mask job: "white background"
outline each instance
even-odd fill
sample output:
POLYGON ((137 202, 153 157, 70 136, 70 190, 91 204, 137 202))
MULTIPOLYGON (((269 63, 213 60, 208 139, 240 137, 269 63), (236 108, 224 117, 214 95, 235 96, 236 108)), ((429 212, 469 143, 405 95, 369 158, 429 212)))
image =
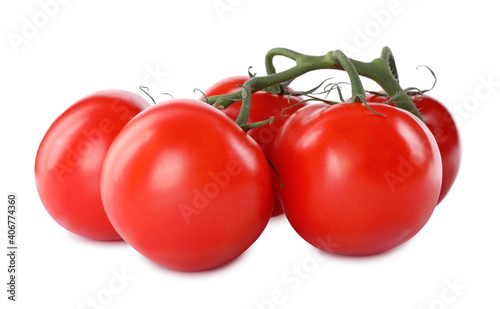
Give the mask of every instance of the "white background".
MULTIPOLYGON (((426 0, 402 1, 271 1, 267 0, 125 1, 1 1, 0 8, 1 155, 1 194, 5 206, 8 191, 19 193, 18 227, 19 257, 18 303, 7 302, 6 207, 1 207, 0 308, 92 308, 91 301, 95 298, 95 308, 360 308, 408 309, 431 308, 499 308, 500 272, 499 178, 500 84, 498 31, 500 27, 497 11, 490 0, 476 0, 468 4, 426 0), (384 45, 390 46, 395 55, 403 85, 429 88, 433 79, 426 70, 416 70, 417 65, 429 65, 438 77, 437 87, 430 93, 449 107, 459 124, 463 141, 463 161, 459 176, 452 190, 420 233, 406 244, 385 254, 361 258, 322 255, 299 237, 283 217, 272 220, 260 238, 245 254, 225 267, 202 273, 178 273, 154 265, 123 242, 103 243, 85 240, 64 230, 49 217, 37 195, 33 171, 35 154, 43 135, 53 120, 76 100, 97 90, 115 88, 135 90, 141 85, 150 86, 151 94, 161 101, 166 91, 176 97, 198 98, 193 88, 205 89, 223 77, 246 74, 249 65, 254 73, 264 74, 264 54, 273 47, 287 47, 307 54, 322 55, 330 50, 342 49, 352 58, 368 61, 378 56, 384 45)), ((324 77, 319 73, 298 79, 293 88, 302 90, 315 85, 324 77)), ((326 72, 337 81, 348 81, 340 71, 326 72)))

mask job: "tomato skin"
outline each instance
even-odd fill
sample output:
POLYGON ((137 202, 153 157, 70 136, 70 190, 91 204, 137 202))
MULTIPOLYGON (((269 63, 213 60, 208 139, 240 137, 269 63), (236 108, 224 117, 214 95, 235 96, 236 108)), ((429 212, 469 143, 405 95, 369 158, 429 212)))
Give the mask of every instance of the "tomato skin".
POLYGON ((310 244, 328 252, 350 255, 365 255, 376 254, 393 248, 413 237, 430 218, 439 195, 441 183, 441 161, 437 145, 431 133, 420 120, 408 112, 383 104, 369 104, 375 111, 386 116, 375 115, 362 103, 348 103, 331 106, 322 103, 305 107, 293 115, 280 130, 274 143, 272 159, 284 184, 283 190, 279 190, 279 182, 275 181, 275 188, 283 205, 285 214, 294 229, 310 244))
MULTIPOLYGON (((293 113, 307 105, 306 103, 300 103, 305 100, 300 97, 274 94, 263 91, 259 91, 251 95, 251 109, 247 123, 259 122, 274 117, 273 122, 247 132, 257 142, 264 152, 267 157, 271 157, 272 146, 276 135, 280 128, 293 113), (283 113, 282 111, 287 108, 283 113)), ((236 85, 242 85, 250 78, 247 76, 234 76, 222 80, 209 87, 205 93, 206 96, 220 95, 233 93, 243 89, 236 85)), ((236 120, 239 114, 243 102, 239 101, 232 104, 227 108, 222 111, 232 119, 236 120)), ((274 217, 283 214, 283 210, 276 195, 275 200, 275 204, 272 216, 274 217)))
POLYGON ((54 121, 46 133, 39 147, 35 162, 35 179, 39 195, 44 206, 53 219, 63 227, 74 234, 94 240, 117 240, 121 239, 107 218, 101 201, 100 188, 101 168, 107 151, 118 132, 137 114, 149 106, 143 98, 136 94, 121 90, 105 90, 90 95, 73 104, 54 121))
MULTIPOLYGON (((412 100, 419 111, 424 122, 431 131, 437 142, 442 160, 443 170, 443 178, 441 191, 437 205, 444 199, 449 192, 458 174, 461 162, 462 152, 461 140, 458 129, 451 114, 443 104, 434 98, 425 94, 422 96, 411 96, 412 100)), ((367 94, 367 102, 377 102, 384 103, 389 99, 385 96, 379 96, 371 94, 367 94)))
POLYGON ((261 149, 242 129, 220 111, 200 101, 187 99, 175 99, 154 106, 134 118, 117 136, 106 157, 103 169, 101 188, 104 206, 109 218, 122 238, 140 253, 155 263, 171 269, 183 271, 198 271, 213 268, 228 262, 243 253, 260 235, 269 221, 272 211, 273 191, 266 159, 261 149))

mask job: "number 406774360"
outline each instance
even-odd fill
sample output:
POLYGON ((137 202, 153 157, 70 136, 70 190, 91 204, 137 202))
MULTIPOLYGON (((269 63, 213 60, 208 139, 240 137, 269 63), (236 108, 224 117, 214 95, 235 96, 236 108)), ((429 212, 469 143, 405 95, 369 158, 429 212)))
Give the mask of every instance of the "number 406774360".
POLYGON ((8 211, 7 209, 8 215, 7 221, 8 227, 7 225, 8 231, 8 244, 13 247, 16 243, 15 239, 16 235, 16 196, 12 194, 9 194, 8 197, 8 211))

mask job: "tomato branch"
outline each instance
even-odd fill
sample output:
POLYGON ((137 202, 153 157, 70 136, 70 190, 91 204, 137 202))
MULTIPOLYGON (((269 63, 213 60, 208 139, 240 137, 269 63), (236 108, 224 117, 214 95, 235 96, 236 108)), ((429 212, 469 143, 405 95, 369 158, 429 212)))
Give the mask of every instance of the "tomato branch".
POLYGON ((237 124, 242 125, 247 123, 251 102, 251 94, 261 90, 265 90, 276 93, 280 92, 280 84, 294 79, 311 71, 322 69, 329 69, 344 70, 349 74, 353 88, 353 100, 363 101, 364 95, 364 90, 358 75, 363 76, 371 79, 378 83, 382 88, 393 100, 397 106, 410 112, 422 119, 420 114, 416 108, 412 101, 399 84, 397 72, 393 55, 389 48, 384 48, 381 58, 377 58, 368 63, 354 60, 347 57, 340 51, 333 51, 321 56, 312 56, 303 54, 284 48, 274 48, 269 51, 265 58, 265 65, 268 76, 256 76, 251 78, 243 84, 243 89, 232 94, 212 96, 205 99, 206 102, 223 109, 238 101, 242 101, 242 105, 240 113, 236 121, 237 124), (286 57, 295 61, 295 66, 281 72, 277 72, 273 64, 273 59, 277 56, 281 56, 286 57))
POLYGON ((389 47, 388 48, 387 46, 383 48, 381 53, 381 57, 388 65, 392 74, 397 82, 399 83, 399 77, 395 61, 395 59, 392 52, 389 47))

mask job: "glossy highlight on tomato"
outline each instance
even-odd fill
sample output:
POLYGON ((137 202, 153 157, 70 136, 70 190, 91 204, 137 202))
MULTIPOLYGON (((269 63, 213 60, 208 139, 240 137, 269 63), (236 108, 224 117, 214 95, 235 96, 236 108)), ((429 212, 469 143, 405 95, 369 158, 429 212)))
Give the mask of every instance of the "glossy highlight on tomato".
POLYGON ((222 112, 203 102, 187 99, 174 99, 154 106, 143 112, 128 123, 116 138, 109 150, 103 166, 101 188, 104 207, 111 222, 123 239, 145 257, 158 264, 171 269, 183 271, 199 271, 214 268, 232 260, 244 252, 260 235, 270 219, 273 205, 273 192, 267 160, 257 143, 222 112))
POLYGON ((101 170, 105 156, 111 144, 118 133, 133 117, 150 105, 143 98, 136 94, 122 90, 105 90, 90 95, 80 100, 71 106, 52 123, 42 140, 37 153, 35 164, 35 176, 36 184, 41 201, 52 218, 63 227, 74 234, 94 240, 117 240, 121 239, 109 221, 103 208, 100 192, 101 170))
MULTIPOLYGON (((412 95, 411 98, 419 111, 424 122, 430 130, 437 142, 442 160, 443 172, 443 178, 441 191, 437 204, 441 203, 449 192, 458 175, 462 156, 462 148, 460 136, 457 126, 451 114, 443 104, 434 98, 426 94, 422 95, 412 95)), ((378 102, 383 103, 389 100, 387 96, 368 94, 366 98, 367 102, 378 102)))
MULTIPOLYGON (((248 131, 248 133, 261 147, 267 157, 270 157, 274 140, 276 135, 280 128, 291 115, 301 108, 307 105, 302 97, 298 96, 280 95, 263 91, 259 91, 251 95, 251 106, 249 118, 247 123, 259 122, 274 117, 273 122, 269 124, 248 131)), ((220 95, 233 93, 241 90, 243 84, 250 78, 247 76, 235 76, 226 78, 216 83, 207 89, 204 93, 207 96, 220 95)), ((243 102, 239 101, 232 104, 222 111, 232 119, 236 120, 239 114, 243 102)), ((279 201, 276 196, 272 217, 284 214, 279 201)), ((199 98, 204 100, 204 97, 199 98)))
POLYGON ((349 255, 370 255, 386 251, 403 243, 415 235, 426 223, 434 210, 440 191, 442 176, 441 160, 436 142, 428 128, 415 116, 401 109, 383 104, 371 103, 370 107, 380 115, 375 114, 361 103, 345 103, 331 106, 321 103, 306 107, 296 112, 283 126, 276 137, 271 158, 284 184, 282 190, 278 181, 274 181, 276 190, 281 201, 287 218, 295 230, 309 243, 328 252, 349 255))

